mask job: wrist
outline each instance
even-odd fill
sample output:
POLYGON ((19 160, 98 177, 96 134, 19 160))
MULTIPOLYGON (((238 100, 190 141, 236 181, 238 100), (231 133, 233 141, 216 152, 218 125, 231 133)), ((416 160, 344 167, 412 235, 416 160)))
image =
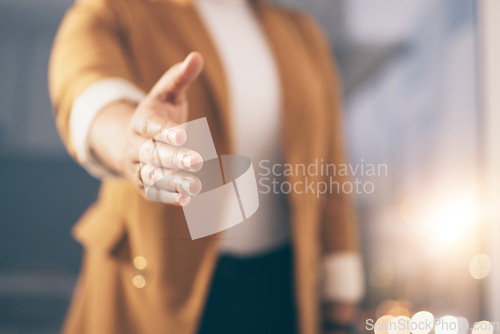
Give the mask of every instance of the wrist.
POLYGON ((90 126, 87 144, 88 142, 89 151, 93 158, 110 170, 116 174, 122 176, 124 175, 124 167, 123 156, 128 144, 128 131, 132 117, 136 108, 136 104, 125 100, 121 100, 112 103, 102 108, 96 116, 90 126))

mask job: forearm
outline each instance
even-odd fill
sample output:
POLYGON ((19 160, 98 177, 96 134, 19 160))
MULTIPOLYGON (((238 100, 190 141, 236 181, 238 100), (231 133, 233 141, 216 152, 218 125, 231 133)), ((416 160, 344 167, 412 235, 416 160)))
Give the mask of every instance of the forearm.
POLYGON ((117 174, 123 176, 123 153, 127 144, 126 132, 128 128, 136 106, 134 103, 125 100, 121 100, 112 103, 103 108, 95 117, 89 130, 88 137, 88 144, 91 152, 99 162, 117 174))

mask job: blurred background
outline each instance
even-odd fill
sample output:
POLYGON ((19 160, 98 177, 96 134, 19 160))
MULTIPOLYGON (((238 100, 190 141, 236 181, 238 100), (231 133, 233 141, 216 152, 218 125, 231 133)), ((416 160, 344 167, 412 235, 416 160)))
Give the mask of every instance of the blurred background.
MULTIPOLYGON (((500 37, 500 7, 495 0, 279 0, 284 4, 305 9, 318 19, 330 38, 343 77, 346 129, 352 164, 383 164, 388 172, 377 176, 359 176, 360 181, 373 183, 375 192, 357 197, 365 262, 367 295, 363 303, 363 318, 377 318, 385 314, 410 316, 421 310, 431 311, 437 318, 447 314, 467 318, 470 323, 481 320, 500 321, 500 270, 500 231, 497 208, 500 185, 499 116, 492 112, 500 106, 495 90, 500 80, 500 37)), ((70 228, 96 196, 98 183, 72 161, 63 148, 54 125, 47 89, 47 63, 55 31, 72 0, 0 0, 0 333, 54 333, 59 330, 79 270, 81 249, 70 237, 70 228)))

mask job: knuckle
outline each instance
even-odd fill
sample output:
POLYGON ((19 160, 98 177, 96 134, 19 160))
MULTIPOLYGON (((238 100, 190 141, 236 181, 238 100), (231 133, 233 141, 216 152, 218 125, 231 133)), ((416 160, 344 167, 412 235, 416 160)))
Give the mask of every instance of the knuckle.
POLYGON ((162 170, 158 168, 155 168, 153 174, 153 182, 155 183, 161 180, 164 176, 164 174, 162 170))
POLYGON ((184 150, 182 148, 178 147, 176 147, 173 152, 172 156, 171 157, 171 162, 173 166, 176 166, 180 164, 181 162, 184 150))
POLYGON ((151 157, 150 155, 151 160, 154 164, 159 166, 162 167, 163 165, 162 160, 163 162, 163 157, 164 153, 156 141, 154 141, 154 144, 152 149, 150 153, 151 153, 151 157))
POLYGON ((139 149, 139 157, 140 161, 146 162, 149 161, 150 153, 152 149, 152 141, 150 140, 148 140, 141 145, 139 149))
POLYGON ((166 170, 162 170, 162 180, 164 180, 168 183, 172 183, 176 173, 174 171, 167 169, 166 170))
POLYGON ((153 165, 156 161, 155 162, 156 152, 156 147, 154 146, 150 149, 148 150, 147 155, 147 159, 149 163, 153 163, 153 165))

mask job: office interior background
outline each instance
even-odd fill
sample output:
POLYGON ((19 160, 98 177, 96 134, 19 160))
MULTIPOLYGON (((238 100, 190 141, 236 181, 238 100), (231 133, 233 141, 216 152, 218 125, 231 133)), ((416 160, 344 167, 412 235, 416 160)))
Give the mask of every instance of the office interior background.
MULTIPOLYGON (((387 314, 412 316, 416 311, 427 310, 437 317, 452 315, 474 321, 500 321, 500 262, 500 235, 495 205, 499 185, 499 120, 494 111, 500 104, 494 93, 499 82, 498 37, 500 29, 500 7, 492 0, 279 0, 279 2, 306 10, 317 18, 327 33, 339 64, 344 88, 345 124, 351 164, 384 164, 388 172, 375 176, 358 176, 362 182, 373 182, 374 192, 357 195, 366 278, 366 296, 363 302, 360 329, 365 319, 387 314)), ((0 0, 0 333, 40 334, 58 332, 79 271, 81 248, 70 236, 70 228, 96 197, 99 182, 85 173, 65 152, 54 125, 47 87, 47 65, 52 42, 59 23, 72 0, 0 0)))

